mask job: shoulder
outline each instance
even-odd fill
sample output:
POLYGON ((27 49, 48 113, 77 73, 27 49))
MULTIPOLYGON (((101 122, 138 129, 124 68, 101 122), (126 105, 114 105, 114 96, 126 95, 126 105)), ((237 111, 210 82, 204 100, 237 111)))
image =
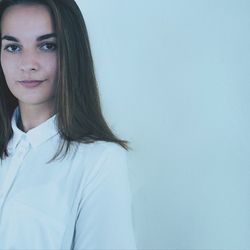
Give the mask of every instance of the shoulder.
POLYGON ((82 143, 78 145, 75 154, 73 162, 74 167, 78 168, 81 173, 86 176, 93 175, 98 175, 117 172, 122 172, 126 171, 127 159, 127 151, 119 145, 111 142, 98 141, 93 143, 87 144, 82 143))
POLYGON ((98 141, 94 143, 88 144, 79 144, 76 154, 77 162, 74 163, 74 167, 76 168, 80 178, 83 186, 82 189, 86 193, 90 193, 98 188, 104 188, 110 187, 111 189, 116 188, 117 190, 119 186, 124 186, 128 184, 122 184, 127 182, 128 174, 126 154, 126 150, 122 148, 122 147, 115 143, 98 141))
POLYGON ((125 159, 126 157, 126 150, 119 145, 115 143, 112 142, 99 141, 92 143, 88 144, 84 144, 82 143, 78 145, 77 154, 79 156, 84 160, 84 159, 88 160, 92 160, 91 159, 95 161, 102 160, 109 158, 118 159, 125 159))

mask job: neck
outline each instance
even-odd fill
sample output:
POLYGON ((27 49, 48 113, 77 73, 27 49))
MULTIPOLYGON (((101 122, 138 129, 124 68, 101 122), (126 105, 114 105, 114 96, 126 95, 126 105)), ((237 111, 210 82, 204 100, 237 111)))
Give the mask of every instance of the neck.
POLYGON ((21 120, 20 118, 19 128, 25 132, 27 132, 31 129, 35 128, 36 127, 47 120, 55 114, 54 104, 46 107, 38 105, 25 105, 21 103, 19 103, 21 120))

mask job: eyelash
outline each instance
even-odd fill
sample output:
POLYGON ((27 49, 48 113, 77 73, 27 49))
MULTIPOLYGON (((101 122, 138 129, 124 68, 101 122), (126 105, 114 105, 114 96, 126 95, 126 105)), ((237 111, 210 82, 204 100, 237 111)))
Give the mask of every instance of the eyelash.
MULTIPOLYGON (((46 52, 52 52, 56 50, 57 48, 57 47, 56 43, 52 42, 45 42, 41 44, 38 47, 42 50, 46 52), (50 49, 43 49, 41 48, 45 46, 52 46, 52 48, 50 49)), ((23 46, 21 46, 18 44, 9 44, 5 46, 4 49, 6 51, 10 53, 16 54, 14 53, 19 53, 22 47, 23 46), (17 51, 10 51, 9 48, 11 48, 12 46, 12 50, 14 46, 16 50, 17 49, 19 50, 17 51)))
POLYGON ((12 47, 18 48, 18 46, 20 50, 20 46, 16 44, 9 44, 5 46, 4 49, 6 51, 12 53, 18 53, 14 51, 10 51, 9 48, 14 48, 12 47))
POLYGON ((47 50, 48 51, 55 51, 57 47, 56 43, 50 42, 46 42, 42 44, 41 43, 40 48, 46 45, 47 46, 52 46, 52 48, 47 50))

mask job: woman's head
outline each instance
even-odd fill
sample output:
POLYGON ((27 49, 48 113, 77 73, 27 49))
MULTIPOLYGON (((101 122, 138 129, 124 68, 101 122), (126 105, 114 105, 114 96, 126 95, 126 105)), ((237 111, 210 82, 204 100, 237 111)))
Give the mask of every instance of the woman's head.
MULTIPOLYGON (((126 148, 126 142, 122 141, 115 137, 107 125, 101 111, 98 91, 94 68, 86 26, 80 10, 74 0, 2 0, 0 3, 0 32, 2 40, 1 47, 1 57, 0 78, 0 138, 4 138, 0 143, 0 157, 7 153, 7 144, 12 136, 12 130, 10 121, 14 110, 18 104, 18 98, 13 89, 9 90, 6 79, 8 83, 8 77, 5 77, 6 69, 10 67, 6 60, 3 60, 3 49, 4 41, 2 32, 4 32, 4 20, 10 10, 24 10, 25 6, 30 10, 33 8, 38 9, 46 16, 45 12, 50 15, 50 26, 48 31, 52 31, 55 37, 49 39, 56 39, 56 53, 50 53, 56 56, 56 63, 52 63, 56 67, 54 79, 53 86, 53 100, 59 133, 62 139, 61 145, 56 155, 57 157, 66 145, 66 153, 72 141, 89 143, 98 140, 110 141, 115 142, 126 148)), ((24 27, 20 27, 23 33, 27 35, 29 31, 24 27)), ((26 22, 29 17, 28 12, 26 22)), ((17 23, 18 15, 15 19, 17 23)), ((45 80, 41 78, 36 80, 45 80)))
MULTIPOLYGON (((58 55, 57 59, 58 69, 56 78, 58 83, 56 90, 56 104, 58 111, 63 107, 67 114, 71 112, 69 110, 76 95, 81 93, 81 88, 87 88, 89 87, 87 83, 90 81, 95 81, 93 65, 88 36, 84 21, 81 12, 76 4, 74 0, 2 0, 0 3, 0 12, 1 28, 2 26, 2 19, 9 10, 10 9, 21 5, 24 7, 33 6, 33 8, 38 8, 38 6, 45 8, 50 12, 52 20, 53 30, 57 39, 57 51, 58 55), (85 84, 78 84, 84 82, 85 84)), ((29 32, 24 25, 21 32, 25 33, 29 32)), ((33 20, 27 13, 27 19, 33 20)), ((15 98, 12 102, 16 103, 13 106, 17 104, 15 98)), ((15 17, 16 24, 18 22, 17 17, 15 17)), ((83 92, 89 92, 88 90, 83 92)))
POLYGON ((7 8, 3 14, 1 20, 1 64, 7 85, 10 91, 18 101, 20 106, 38 106, 47 113, 53 113, 54 109, 54 99, 55 89, 57 82, 57 45, 56 36, 50 14, 49 10, 44 5, 36 4, 18 4, 7 8))

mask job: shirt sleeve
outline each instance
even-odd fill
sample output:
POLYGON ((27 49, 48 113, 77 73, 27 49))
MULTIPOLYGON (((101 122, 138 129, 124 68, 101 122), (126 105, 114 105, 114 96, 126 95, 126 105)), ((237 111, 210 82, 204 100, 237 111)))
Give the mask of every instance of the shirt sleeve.
POLYGON ((82 199, 79 206, 75 230, 73 249, 76 250, 84 249, 93 250, 113 250, 111 249, 120 250, 129 250, 136 249, 132 220, 131 205, 131 197, 126 160, 126 151, 117 145, 113 145, 102 153, 102 155, 94 167, 95 173, 83 191, 82 199))

